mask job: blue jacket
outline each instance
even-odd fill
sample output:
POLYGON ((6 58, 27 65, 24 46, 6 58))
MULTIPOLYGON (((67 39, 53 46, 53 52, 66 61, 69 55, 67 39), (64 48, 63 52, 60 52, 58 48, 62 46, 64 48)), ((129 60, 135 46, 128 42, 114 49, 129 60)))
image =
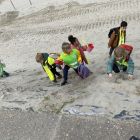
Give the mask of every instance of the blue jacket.
MULTIPOLYGON (((116 63, 115 62, 115 57, 113 56, 115 55, 111 56, 107 63, 107 71, 108 75, 110 73, 112 73, 113 67, 114 62, 116 65, 117 64, 118 68, 120 69, 122 69, 120 68, 124 66, 121 66, 120 65, 116 63)), ((132 59, 130 57, 129 60, 126 62, 128 63, 127 70, 128 75, 129 74, 133 74, 134 70, 134 63, 132 59)))

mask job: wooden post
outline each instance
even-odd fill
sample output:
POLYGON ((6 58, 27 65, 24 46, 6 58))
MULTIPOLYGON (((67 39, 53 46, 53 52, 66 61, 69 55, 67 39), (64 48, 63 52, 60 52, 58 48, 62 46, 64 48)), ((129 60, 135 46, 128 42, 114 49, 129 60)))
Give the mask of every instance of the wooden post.
POLYGON ((31 0, 29 0, 30 4, 31 6, 32 4, 31 0))
POLYGON ((14 9, 15 11, 16 9, 12 1, 13 0, 10 0, 11 3, 14 9))

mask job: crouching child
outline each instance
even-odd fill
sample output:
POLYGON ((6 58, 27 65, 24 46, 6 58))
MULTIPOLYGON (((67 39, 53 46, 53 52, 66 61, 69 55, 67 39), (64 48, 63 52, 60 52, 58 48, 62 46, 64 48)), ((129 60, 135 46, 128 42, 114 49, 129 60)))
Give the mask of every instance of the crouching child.
MULTIPOLYGON (((55 61, 56 58, 53 58, 57 56, 57 54, 53 53, 52 54, 44 53, 37 53, 36 58, 36 62, 40 63, 41 64, 43 69, 46 73, 51 81, 56 82, 57 82, 56 77, 56 75, 58 79, 62 78, 62 76, 58 71, 57 73, 55 61)), ((61 69, 61 67, 58 68, 61 69)))
POLYGON ((118 72, 123 71, 127 73, 128 75, 128 79, 131 80, 133 79, 134 65, 134 63, 131 57, 130 56, 131 53, 133 49, 132 47, 124 44, 125 45, 121 45, 114 50, 114 55, 111 56, 108 61, 107 66, 107 73, 110 79, 112 76, 112 71, 116 72, 114 73, 120 73, 118 72))

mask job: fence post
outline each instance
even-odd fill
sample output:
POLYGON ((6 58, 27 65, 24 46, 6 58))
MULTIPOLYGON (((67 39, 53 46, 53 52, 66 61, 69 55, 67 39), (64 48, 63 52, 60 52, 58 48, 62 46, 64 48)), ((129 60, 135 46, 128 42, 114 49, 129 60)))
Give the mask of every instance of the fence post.
POLYGON ((16 9, 12 1, 13 0, 10 0, 11 3, 14 9, 15 11, 16 9))
POLYGON ((31 0, 29 0, 30 4, 31 6, 32 4, 31 0))

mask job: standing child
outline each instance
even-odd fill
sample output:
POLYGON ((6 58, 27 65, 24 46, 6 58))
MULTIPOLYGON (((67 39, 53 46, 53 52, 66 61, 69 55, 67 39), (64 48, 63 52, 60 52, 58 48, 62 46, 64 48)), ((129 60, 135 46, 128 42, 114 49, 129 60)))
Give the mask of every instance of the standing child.
POLYGON ((75 36, 74 38, 71 34, 70 36, 69 34, 68 39, 71 44, 71 47, 78 50, 80 53, 82 60, 82 62, 86 63, 87 65, 88 63, 88 62, 84 53, 84 50, 85 52, 87 48, 82 47, 79 41, 75 36))
POLYGON ((56 74, 60 80, 61 77, 62 79, 62 75, 58 72, 56 71, 55 58, 52 57, 52 54, 44 53, 37 53, 36 58, 36 60, 39 64, 40 62, 44 70, 47 74, 51 81, 56 82, 57 82, 56 79, 56 74))
POLYGON ((126 21, 122 21, 120 25, 120 27, 112 28, 109 33, 108 35, 109 39, 108 45, 109 49, 110 47, 109 56, 111 56, 115 48, 121 45, 121 44, 125 44, 126 38, 126 34, 127 22, 126 21))
POLYGON ((0 77, 8 77, 9 76, 9 72, 8 74, 5 70, 4 72, 4 67, 6 67, 5 64, 1 63, 1 59, 0 62, 0 77))

